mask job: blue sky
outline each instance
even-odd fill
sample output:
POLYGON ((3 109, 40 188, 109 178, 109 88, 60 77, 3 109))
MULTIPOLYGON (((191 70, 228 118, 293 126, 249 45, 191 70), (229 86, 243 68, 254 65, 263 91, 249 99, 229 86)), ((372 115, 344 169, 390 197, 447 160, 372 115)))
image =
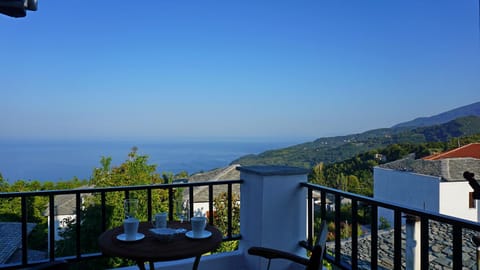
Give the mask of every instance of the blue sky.
POLYGON ((429 116, 480 100, 480 58, 478 0, 382 0, 208 1, 147 1, 39 0, 39 9, 18 20, 0 15, 0 48, 2 63, 0 67, 0 138, 79 139, 129 138, 158 139, 307 139, 360 132, 375 128, 387 127, 422 116, 429 116))

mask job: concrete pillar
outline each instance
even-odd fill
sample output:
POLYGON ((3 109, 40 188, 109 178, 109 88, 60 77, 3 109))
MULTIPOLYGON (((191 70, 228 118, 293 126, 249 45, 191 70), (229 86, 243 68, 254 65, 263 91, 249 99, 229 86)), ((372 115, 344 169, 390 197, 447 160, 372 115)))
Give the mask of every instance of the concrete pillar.
MULTIPOLYGON (((241 185, 241 201, 240 214, 242 239, 239 248, 245 252, 247 269, 266 269, 266 260, 256 256, 248 255, 247 251, 249 247, 254 246, 270 247, 305 256, 305 250, 298 247, 298 241, 306 239, 306 189, 301 187, 299 183, 307 181, 307 170, 299 168, 282 166, 246 166, 237 168, 240 172, 240 178, 244 181, 241 185)), ((272 261, 272 269, 288 269, 290 263, 283 260, 272 261)))
POLYGON ((476 199, 475 200, 475 206, 477 210, 477 222, 479 222, 480 224, 480 203, 479 205, 480 200, 476 199))
POLYGON ((420 222, 419 217, 407 215, 406 218, 406 270, 420 270, 421 265, 420 262, 421 257, 420 251, 421 253, 420 246, 420 222))

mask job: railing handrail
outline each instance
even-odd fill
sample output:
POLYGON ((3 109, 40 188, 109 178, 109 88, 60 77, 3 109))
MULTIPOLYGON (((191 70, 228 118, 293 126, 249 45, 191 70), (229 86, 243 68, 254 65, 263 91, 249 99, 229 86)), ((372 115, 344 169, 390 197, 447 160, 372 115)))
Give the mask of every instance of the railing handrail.
POLYGON ((397 210, 410 215, 416 216, 420 214, 427 217, 429 219, 437 221, 444 223, 453 224, 461 223, 463 228, 472 229, 470 230, 480 231, 480 223, 447 215, 431 211, 403 205, 385 201, 362 195, 356 194, 327 187, 322 186, 317 184, 307 183, 300 184, 305 187, 320 191, 325 191, 328 193, 339 195, 346 198, 352 199, 369 204, 373 204, 381 207, 393 210, 397 210))
POLYGON ((97 187, 79 188, 60 190, 40 190, 36 191, 16 192, 0 192, 0 198, 4 198, 28 196, 40 196, 59 195, 83 193, 94 193, 107 192, 126 191, 150 189, 160 189, 175 188, 190 187, 215 185, 236 184, 241 184, 242 180, 217 180, 213 181, 206 181, 190 183, 181 183, 161 184, 139 185, 128 186, 110 187, 97 187))

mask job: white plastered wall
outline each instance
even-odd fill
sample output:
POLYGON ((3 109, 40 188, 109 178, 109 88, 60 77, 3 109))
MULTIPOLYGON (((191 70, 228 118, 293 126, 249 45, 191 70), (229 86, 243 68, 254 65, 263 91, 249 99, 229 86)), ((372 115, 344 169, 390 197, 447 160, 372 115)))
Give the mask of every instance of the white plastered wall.
POLYGON ((469 193, 474 191, 472 189, 466 181, 460 181, 458 182, 442 182, 440 185, 440 213, 443 214, 465 219, 477 222, 477 208, 469 208, 469 193))
MULTIPOLYGON (((423 210, 427 210, 435 212, 439 212, 440 184, 440 178, 432 176, 418 174, 405 171, 399 171, 377 167, 374 167, 374 198, 378 200, 389 202, 405 206, 409 208, 414 208, 423 210)), ((379 208, 378 216, 386 218, 391 225, 393 225, 393 211, 387 209, 379 208)))

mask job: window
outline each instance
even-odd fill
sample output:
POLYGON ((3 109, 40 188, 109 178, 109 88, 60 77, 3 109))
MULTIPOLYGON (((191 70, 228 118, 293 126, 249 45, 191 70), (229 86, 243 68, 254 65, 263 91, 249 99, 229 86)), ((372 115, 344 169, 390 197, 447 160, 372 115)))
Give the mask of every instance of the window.
POLYGON ((473 194, 473 192, 469 192, 469 208, 475 208, 475 200, 473 194))

